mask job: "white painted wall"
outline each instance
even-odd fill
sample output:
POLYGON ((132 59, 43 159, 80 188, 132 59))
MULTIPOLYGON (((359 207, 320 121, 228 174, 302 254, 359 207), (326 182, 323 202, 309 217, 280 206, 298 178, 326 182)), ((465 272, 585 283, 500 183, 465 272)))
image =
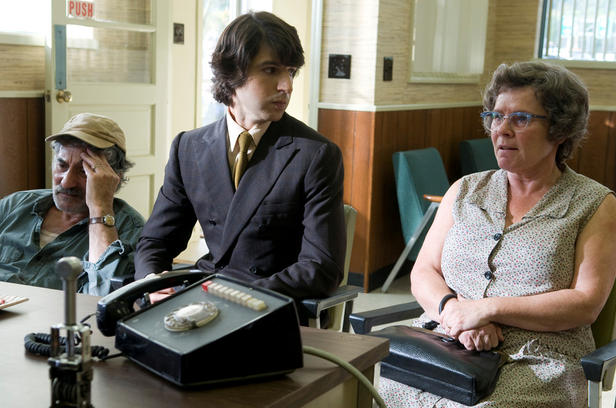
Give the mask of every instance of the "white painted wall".
POLYGON ((300 40, 304 51, 305 63, 294 81, 294 88, 290 104, 287 110, 289 114, 302 121, 308 124, 309 114, 309 80, 310 76, 309 71, 310 61, 311 37, 311 20, 312 0, 273 0, 272 7, 272 12, 297 29, 300 40))
POLYGON ((197 86, 196 81, 197 57, 197 4, 198 0, 173 0, 171 20, 171 29, 174 23, 184 23, 184 44, 173 44, 173 38, 169 40, 171 44, 169 56, 170 60, 169 85, 170 121, 170 133, 167 137, 168 145, 180 131, 193 129, 196 125, 196 94, 197 86))

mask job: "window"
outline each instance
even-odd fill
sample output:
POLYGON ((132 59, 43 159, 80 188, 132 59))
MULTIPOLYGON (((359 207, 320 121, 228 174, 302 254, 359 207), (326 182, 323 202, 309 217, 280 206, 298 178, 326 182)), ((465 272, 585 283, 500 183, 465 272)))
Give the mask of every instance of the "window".
POLYGON ((433 82, 440 83, 478 82, 484 68, 484 60, 487 24, 488 0, 459 0, 455 1, 437 0, 414 0, 414 18, 411 43, 411 82, 433 82))
MULTIPOLYGON (((44 46, 46 36, 49 35, 51 12, 49 0, 22 0, 18 1, 10 0, 0 0, 0 43, 6 44, 44 46), (36 9, 36 13, 31 11, 36 9)), ((97 43, 94 39, 94 29, 90 27, 79 26, 75 25, 67 25, 67 36, 68 46, 72 48, 97 48, 97 43)))
POLYGON ((212 74, 210 65, 211 57, 219 37, 226 25, 236 17, 250 10, 256 10, 272 11, 272 0, 237 0, 233 1, 223 0, 201 0, 202 13, 201 24, 201 59, 200 63, 201 67, 200 71, 201 79, 199 119, 201 125, 205 125, 213 122, 222 117, 225 113, 225 109, 223 105, 215 101, 212 96, 211 91, 212 81, 211 83, 212 74))
POLYGON ((539 49, 539 58, 560 61, 567 65, 585 67, 594 67, 616 66, 616 0, 544 0, 543 5, 539 49), (575 60, 579 63, 570 63, 575 60))
POLYGON ((7 0, 0 0, 0 43, 8 44, 29 45, 38 45, 43 46, 45 42, 45 36, 48 32, 50 13, 49 2, 45 0, 23 0, 19 1, 7 0), (39 12, 31 12, 36 9, 39 12))

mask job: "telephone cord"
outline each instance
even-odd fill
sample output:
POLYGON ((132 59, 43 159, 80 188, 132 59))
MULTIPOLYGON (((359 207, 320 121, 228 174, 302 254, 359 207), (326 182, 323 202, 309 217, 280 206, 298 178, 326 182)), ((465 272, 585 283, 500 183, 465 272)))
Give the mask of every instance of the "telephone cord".
POLYGON ((384 401, 367 377, 356 368, 347 362, 328 352, 314 347, 304 345, 302 346, 304 353, 314 355, 330 361, 340 366, 348 371, 362 383, 370 393, 377 404, 381 408, 387 408, 384 401))

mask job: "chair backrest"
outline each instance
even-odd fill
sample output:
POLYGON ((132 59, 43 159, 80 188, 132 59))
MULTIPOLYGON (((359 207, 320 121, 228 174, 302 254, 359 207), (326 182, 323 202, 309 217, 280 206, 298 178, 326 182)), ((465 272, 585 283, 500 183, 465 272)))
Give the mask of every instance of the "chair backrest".
POLYGON ((460 156, 460 160, 462 175, 466 175, 471 173, 494 169, 499 169, 491 140, 488 136, 484 138, 472 139, 462 141, 459 146, 460 156))
MULTIPOLYGON (((444 195, 449 187, 449 181, 439 152, 434 148, 429 148, 397 152, 393 154, 393 162, 397 196, 403 236, 406 244, 418 226, 430 203, 423 198, 423 194, 436 195, 444 195)), ((410 258, 415 259, 418 249, 422 245, 417 245, 410 258)))
MULTIPOLYGON (((357 211, 351 206, 345 203, 344 208, 344 213, 346 233, 346 248, 344 264, 344 274, 340 286, 347 285, 354 236, 357 211)), ((329 329, 339 331, 343 325, 344 311, 344 304, 340 304, 329 309, 330 323, 329 329)))
POLYGON ((616 285, 614 285, 609 296, 607 301, 597 319, 591 326, 596 346, 598 348, 609 343, 614 337, 614 333, 616 313, 616 285))

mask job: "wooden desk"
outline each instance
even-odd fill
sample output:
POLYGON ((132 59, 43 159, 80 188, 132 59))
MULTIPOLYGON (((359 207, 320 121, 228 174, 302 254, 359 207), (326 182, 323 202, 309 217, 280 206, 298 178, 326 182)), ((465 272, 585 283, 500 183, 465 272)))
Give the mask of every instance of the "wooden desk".
MULTIPOLYGON (((218 408, 256 407, 288 408, 305 406, 315 407, 372 406, 369 393, 345 370, 330 362, 311 355, 304 355, 304 367, 288 375, 269 380, 239 385, 196 390, 184 390, 142 368, 124 357, 94 363, 94 377, 92 385, 92 404, 96 407, 214 407, 218 408)), ((30 297, 29 301, 0 311, 0 361, 2 365, 0 384, 0 406, 5 407, 48 407, 50 403, 50 390, 49 367, 46 358, 32 355, 25 351, 23 337, 32 332, 49 333, 51 325, 64 322, 64 297, 61 291, 0 282, 0 294, 30 297)), ((301 328, 303 344, 326 350, 351 363, 372 380, 374 364, 388 354, 388 343, 386 339, 308 328, 301 328)), ((77 294, 77 320, 95 311, 98 297, 77 294)), ((92 344, 106 346, 115 354, 114 337, 105 337, 98 331, 94 315, 88 320, 93 326, 92 344)), ((216 369, 205 364, 203 369, 216 369)))

